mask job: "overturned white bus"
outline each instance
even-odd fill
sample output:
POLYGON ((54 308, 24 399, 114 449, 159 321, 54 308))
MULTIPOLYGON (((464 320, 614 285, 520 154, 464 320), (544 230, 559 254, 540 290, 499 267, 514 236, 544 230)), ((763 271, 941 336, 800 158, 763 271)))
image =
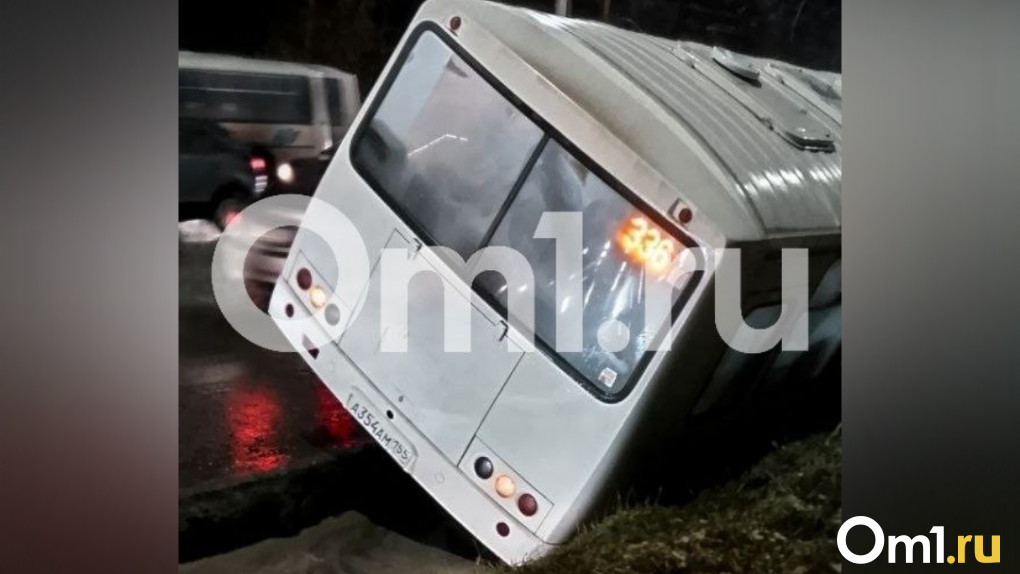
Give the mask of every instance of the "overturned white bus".
POLYGON ((315 196, 343 212, 358 230, 364 246, 328 241, 305 229, 299 232, 269 307, 281 330, 340 400, 417 482, 502 560, 518 564, 564 541, 616 491, 629 454, 674 432, 688 415, 723 396, 734 373, 768 371, 761 361, 784 371, 815 372, 837 354, 840 342, 841 172, 841 80, 838 75, 815 72, 700 45, 656 38, 603 25, 472 0, 430 0, 423 5, 325 173, 315 196), (669 313, 652 322, 644 314, 643 286, 690 252, 736 246, 742 249, 744 315, 749 326, 767 326, 779 316, 787 296, 780 284, 780 248, 809 249, 810 351, 748 355, 727 348, 713 322, 716 259, 700 258, 698 268, 671 285, 669 313), (407 322, 399 325, 381 307, 383 253, 394 249, 431 271, 404 285, 407 322), (557 275, 557 241, 538 229, 544 213, 581 212, 580 278, 557 275), (522 253, 534 274, 526 284, 480 268, 472 253, 497 245, 522 253), (470 302, 470 352, 445 350, 444 309, 457 296, 470 302), (584 320, 577 346, 557 351, 558 320, 575 312, 584 320), (508 294, 533 289, 534 319, 529 325, 508 308, 508 294), (372 269, 364 278, 344 275, 343 262, 360 257, 354 250, 366 249, 372 269), (622 345, 606 345, 604 325, 629 333, 622 345), (580 285, 580 300, 557 295, 561 282, 580 285), (395 338, 406 352, 387 352, 395 338), (666 337, 672 350, 653 350, 666 337))

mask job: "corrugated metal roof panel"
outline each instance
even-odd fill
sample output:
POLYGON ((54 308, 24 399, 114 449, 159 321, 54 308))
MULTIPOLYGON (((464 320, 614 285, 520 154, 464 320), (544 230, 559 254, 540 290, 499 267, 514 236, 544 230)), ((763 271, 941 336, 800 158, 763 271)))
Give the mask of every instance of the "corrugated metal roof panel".
MULTIPOLYGON (((589 48, 604 58, 667 109, 677 120, 706 144, 737 182, 768 232, 777 233, 839 227, 841 207, 841 161, 839 135, 831 133, 836 152, 817 152, 798 149, 780 134, 776 116, 787 110, 776 109, 782 105, 795 105, 815 123, 822 123, 807 101, 798 102, 794 93, 784 94, 766 80, 759 94, 743 93, 754 100, 745 106, 740 94, 726 89, 715 76, 729 72, 707 57, 710 48, 690 43, 680 43, 623 30, 593 22, 566 19, 562 26, 589 48), (764 115, 748 108, 756 104, 763 109, 764 115)), ((763 68, 766 63, 749 59, 763 68)))
POLYGON ((796 68, 780 62, 737 55, 760 72, 749 80, 712 60, 712 47, 650 36, 594 22, 564 18, 541 12, 476 0, 428 0, 421 11, 442 21, 455 14, 481 26, 508 52, 515 55, 629 149, 647 167, 659 174, 669 188, 642 190, 647 201, 665 211, 679 198, 710 219, 727 241, 742 241, 789 233, 840 231, 841 223, 841 76, 796 68), (821 152, 811 147, 830 148, 821 152))

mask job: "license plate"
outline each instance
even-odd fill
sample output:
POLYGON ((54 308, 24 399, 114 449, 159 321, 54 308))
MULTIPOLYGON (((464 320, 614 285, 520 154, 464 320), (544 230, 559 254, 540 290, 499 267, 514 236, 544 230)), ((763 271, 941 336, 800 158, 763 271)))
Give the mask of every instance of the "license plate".
POLYGON ((367 400, 360 391, 353 390, 347 404, 347 408, 351 414, 381 446, 386 449, 406 470, 414 462, 417 456, 415 449, 404 436, 395 430, 379 412, 371 402, 367 400))

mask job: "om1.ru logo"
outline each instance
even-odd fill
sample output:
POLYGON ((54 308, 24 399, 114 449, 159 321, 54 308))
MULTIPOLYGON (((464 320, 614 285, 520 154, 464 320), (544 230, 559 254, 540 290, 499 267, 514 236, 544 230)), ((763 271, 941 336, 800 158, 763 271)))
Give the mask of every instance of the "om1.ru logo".
MULTIPOLYGON (((849 561, 856 564, 864 564, 872 562, 881 554, 886 541, 883 530, 875 520, 865 516, 856 516, 844 522, 838 532, 837 545, 842 556, 849 561), (867 554, 857 554, 848 549, 846 542, 847 535, 852 528, 859 525, 865 526, 872 530, 875 537, 875 544, 867 554)), ((947 562, 951 564, 956 562, 965 563, 968 545, 973 541, 973 553, 978 563, 1000 563, 1000 535, 991 536, 991 555, 985 555, 983 536, 958 536, 957 555, 945 557, 944 548, 944 526, 935 526, 929 532, 936 535, 936 563, 947 562)), ((896 563, 896 547, 901 544, 905 550, 905 563, 913 563, 914 548, 916 544, 921 544, 923 553, 923 563, 930 563, 930 539, 923 534, 912 538, 904 536, 888 536, 888 563, 896 563)))

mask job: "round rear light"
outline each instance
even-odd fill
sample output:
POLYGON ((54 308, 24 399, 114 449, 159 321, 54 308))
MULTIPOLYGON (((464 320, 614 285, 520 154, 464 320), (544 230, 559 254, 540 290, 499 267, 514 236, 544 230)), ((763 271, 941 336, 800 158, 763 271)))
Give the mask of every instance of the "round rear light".
POLYGON ((307 290, 311 287, 312 283, 312 276, 310 271, 306 268, 301 268, 297 274, 297 283, 299 287, 303 290, 307 290))
POLYGON ((313 307, 320 310, 327 303, 327 296, 325 291, 320 287, 316 286, 309 290, 309 300, 313 307))
POLYGON ((329 325, 334 326, 338 324, 341 318, 341 313, 337 305, 331 304, 326 307, 325 312, 325 319, 329 325))
POLYGON ((482 479, 487 479, 492 476, 494 469, 491 460, 483 456, 476 459, 474 466, 475 471, 477 476, 482 479))
POLYGON ((500 522, 496 526, 497 533, 502 537, 505 537, 509 535, 509 527, 506 523, 500 522))
POLYGON ((453 16, 449 22, 449 27, 451 31, 455 32, 461 27, 462 21, 459 16, 453 16))
POLYGON ((516 488, 513 479, 506 475, 497 476, 495 483, 495 490, 498 495, 504 498, 508 498, 514 495, 516 488))
POLYGON ((518 507, 521 513, 529 517, 534 515, 538 509, 537 501, 532 495, 525 493, 518 498, 518 507))

